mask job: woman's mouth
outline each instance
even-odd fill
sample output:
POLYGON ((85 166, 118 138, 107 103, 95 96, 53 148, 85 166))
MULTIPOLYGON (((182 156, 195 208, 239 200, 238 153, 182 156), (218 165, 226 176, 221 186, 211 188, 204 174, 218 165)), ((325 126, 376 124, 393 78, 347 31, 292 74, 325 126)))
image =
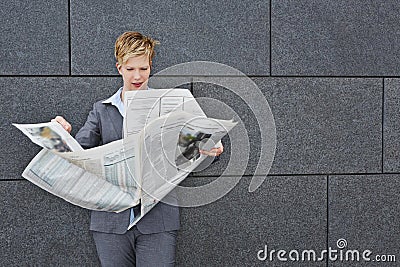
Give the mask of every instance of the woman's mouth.
POLYGON ((143 83, 132 83, 135 88, 140 88, 141 87, 143 83))

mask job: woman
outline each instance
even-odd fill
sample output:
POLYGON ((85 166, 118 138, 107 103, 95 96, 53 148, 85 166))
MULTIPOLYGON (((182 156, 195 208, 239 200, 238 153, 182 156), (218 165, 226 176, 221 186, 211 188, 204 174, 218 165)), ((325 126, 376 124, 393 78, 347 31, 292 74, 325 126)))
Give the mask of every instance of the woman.
MULTIPOLYGON (((179 228, 179 206, 165 204, 162 200, 133 227, 127 230, 129 224, 133 219, 136 211, 140 211, 140 204, 120 213, 91 211, 91 221, 90 226, 96 246, 98 255, 102 266, 173 266, 175 262, 176 235, 179 228)), ((123 78, 123 86, 107 100, 97 102, 93 105, 93 109, 89 114, 86 122, 76 135, 76 139, 85 149, 94 147, 114 141, 122 138, 122 130, 124 109, 123 100, 125 91, 138 90, 146 90, 154 54, 154 47, 158 42, 137 32, 126 32, 117 38, 115 45, 116 68, 123 78)), ((59 123, 70 133, 72 127, 62 116, 58 116, 53 120, 59 123)), ((207 151, 201 151, 201 153, 212 156, 219 156, 223 151, 223 146, 207 151)), ((177 203, 175 194, 172 192, 163 199, 167 203, 177 203)))

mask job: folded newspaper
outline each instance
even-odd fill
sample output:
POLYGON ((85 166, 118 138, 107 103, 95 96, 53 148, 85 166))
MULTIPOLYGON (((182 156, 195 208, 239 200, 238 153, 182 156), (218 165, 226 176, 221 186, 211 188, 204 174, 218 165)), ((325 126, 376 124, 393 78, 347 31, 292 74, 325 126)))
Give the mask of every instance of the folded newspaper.
POLYGON ((120 212, 141 203, 141 213, 129 227, 133 226, 192 171, 208 157, 199 153, 200 149, 209 150, 220 145, 220 140, 237 124, 231 120, 208 119, 190 92, 185 89, 158 89, 156 90, 142 90, 127 92, 124 98, 125 114, 123 124, 124 138, 98 147, 84 150, 75 139, 56 122, 33 124, 13 124, 35 143, 43 148, 26 167, 22 176, 41 188, 78 206, 96 211, 120 212))

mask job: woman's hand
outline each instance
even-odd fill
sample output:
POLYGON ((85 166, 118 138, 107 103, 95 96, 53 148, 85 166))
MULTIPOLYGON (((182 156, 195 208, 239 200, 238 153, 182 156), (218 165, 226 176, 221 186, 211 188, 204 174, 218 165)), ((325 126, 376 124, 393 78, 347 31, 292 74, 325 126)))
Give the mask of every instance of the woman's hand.
POLYGON ((220 156, 223 152, 223 146, 221 143, 221 146, 217 148, 212 148, 212 149, 208 151, 204 150, 200 150, 200 153, 206 155, 215 157, 216 156, 220 156))
POLYGON ((61 116, 56 116, 55 118, 50 121, 55 122, 60 123, 62 127, 69 133, 71 132, 72 128, 71 124, 67 121, 61 116))

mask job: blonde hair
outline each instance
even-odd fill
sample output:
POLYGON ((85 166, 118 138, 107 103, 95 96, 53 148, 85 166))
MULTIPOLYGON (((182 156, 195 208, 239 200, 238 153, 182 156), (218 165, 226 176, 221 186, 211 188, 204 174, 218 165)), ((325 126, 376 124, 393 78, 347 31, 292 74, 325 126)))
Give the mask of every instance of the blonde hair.
POLYGON ((150 64, 155 53, 154 49, 155 45, 159 44, 159 42, 147 36, 145 36, 138 32, 130 32, 132 31, 124 33, 118 37, 115 43, 115 57, 119 65, 121 65, 127 62, 130 57, 146 55, 149 57, 150 64))

